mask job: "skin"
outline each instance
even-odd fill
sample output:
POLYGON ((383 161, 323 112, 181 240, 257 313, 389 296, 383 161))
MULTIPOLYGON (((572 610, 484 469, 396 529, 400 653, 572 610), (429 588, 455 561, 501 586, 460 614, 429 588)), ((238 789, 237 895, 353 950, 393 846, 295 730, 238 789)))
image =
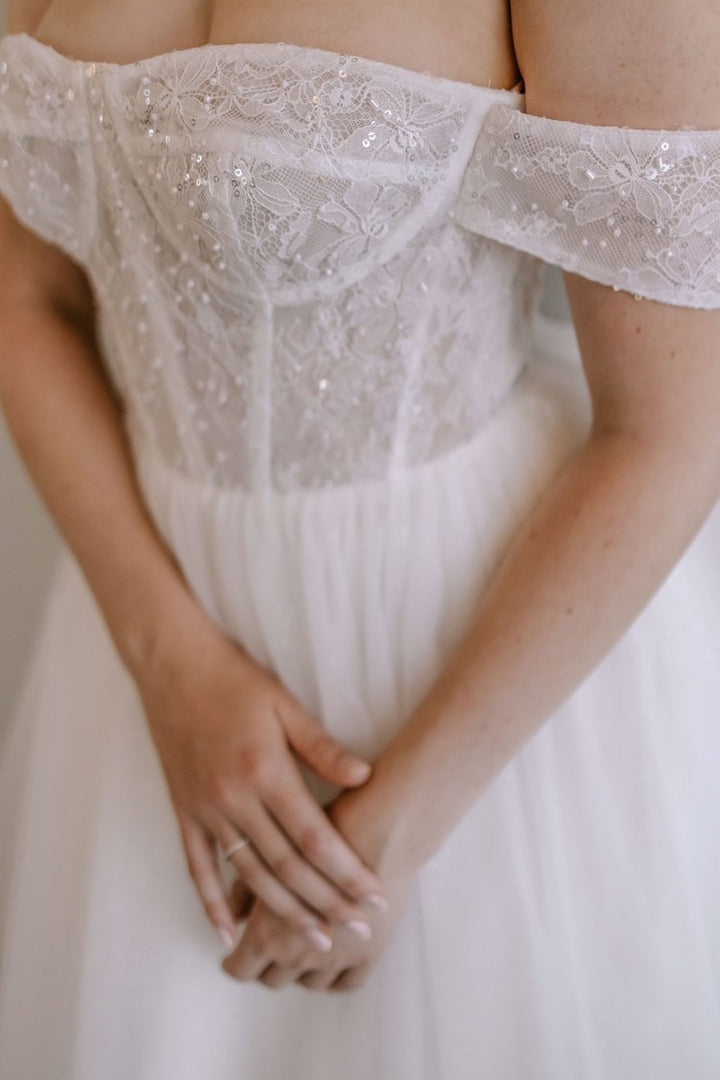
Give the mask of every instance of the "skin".
POLYGON ((391 6, 380 0, 368 0, 361 8, 351 0, 334 0, 330 5, 318 0, 242 0, 217 0, 213 2, 193 0, 166 0, 150 6, 141 0, 54 0, 35 24, 34 34, 74 57, 123 63, 170 49, 188 47, 209 42, 272 41, 280 39, 337 51, 343 50, 418 69, 428 69, 446 77, 501 87, 512 87, 520 77, 511 42, 509 10, 504 0, 454 0, 440 5, 436 0, 395 0, 391 6))
MULTIPOLYGON (((222 964, 228 975, 278 988, 295 980, 309 989, 345 990, 360 985, 391 938, 415 874, 500 771, 621 637, 681 556, 720 495, 720 433, 715 404, 720 397, 720 314, 654 303, 566 274, 565 279, 593 406, 593 423, 587 439, 528 517, 492 581, 468 632, 429 694, 378 756, 367 782, 344 791, 326 810, 327 816, 382 881, 391 906, 365 914, 373 935, 367 942, 340 926, 326 924, 334 948, 322 953, 262 896, 251 905, 242 882, 232 901, 248 915, 243 938, 222 964)), ((357 18, 349 5, 333 4, 333 19, 316 4, 216 4, 197 25, 219 36, 201 40, 288 40, 366 55, 476 83, 511 86, 523 73, 527 112, 607 125, 720 127, 716 67, 720 22, 707 2, 693 4, 682 20, 672 0, 608 0, 602 7, 580 0, 521 0, 511 8, 515 54, 508 52, 508 35, 497 34, 498 11, 487 4, 412 4, 413 20, 394 22, 409 4, 357 18)), ((123 654, 141 686, 160 687, 157 728, 166 737, 178 723, 186 729, 181 745, 191 746, 197 720, 182 718, 172 683, 199 640, 210 672, 225 648, 179 581, 171 559, 141 525, 109 406, 92 371, 92 352, 68 318, 57 315, 58 297, 82 329, 87 310, 66 291, 65 272, 47 282, 47 267, 29 257, 24 280, 32 296, 32 321, 2 310, 2 339, 14 332, 0 368, 0 393, 16 437, 44 497, 74 544, 123 654), (104 553, 103 539, 118 543, 118 525, 130 545, 132 574, 104 553), (111 525, 105 538, 95 496, 101 479, 111 525), (53 389, 45 406, 33 392, 38 382, 53 389), (51 376, 60 358, 63 378, 51 376), (82 409, 74 400, 84 387, 82 409)), ((175 46, 168 23, 155 10, 153 31, 142 43, 133 24, 132 41, 101 37, 90 5, 54 5, 43 29, 73 55, 122 61, 175 46), (66 13, 74 10, 73 49, 66 13)), ((6 232, 0 251, 16 255, 27 239, 9 241, 6 232)), ((200 667, 198 701, 212 685, 200 667)), ((183 17, 199 19, 199 8, 185 5, 183 17)), ((188 750, 176 774, 184 782, 188 750)))

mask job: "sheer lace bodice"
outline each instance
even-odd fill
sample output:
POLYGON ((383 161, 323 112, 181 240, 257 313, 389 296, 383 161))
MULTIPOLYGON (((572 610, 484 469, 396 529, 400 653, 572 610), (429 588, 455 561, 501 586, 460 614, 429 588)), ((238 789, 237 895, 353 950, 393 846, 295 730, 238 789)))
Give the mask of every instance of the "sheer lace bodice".
POLYGON ((716 307, 720 293, 717 269, 717 136, 713 133, 668 133, 664 142, 599 137, 597 129, 528 117, 520 93, 463 84, 365 59, 283 44, 207 45, 121 65, 71 60, 23 33, 0 41, 0 186, 19 218, 83 264, 98 296, 99 330, 107 369, 125 404, 129 432, 177 472, 214 486, 288 491, 372 479, 428 461, 473 437, 532 357, 531 324, 542 257, 628 289, 674 302, 716 307), (683 180, 675 197, 665 167, 683 180), (628 174, 628 195, 615 181, 628 174))

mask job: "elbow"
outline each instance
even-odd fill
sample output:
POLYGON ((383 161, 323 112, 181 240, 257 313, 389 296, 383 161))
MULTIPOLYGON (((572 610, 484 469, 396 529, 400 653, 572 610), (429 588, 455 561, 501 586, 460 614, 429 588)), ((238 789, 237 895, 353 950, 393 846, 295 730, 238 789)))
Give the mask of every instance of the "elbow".
POLYGON ((644 473, 647 484, 654 485, 659 492, 666 492, 667 499, 681 502, 686 499, 711 507, 720 499, 720 417, 711 424, 690 416, 678 418, 672 423, 630 421, 602 415, 594 418, 588 438, 590 449, 597 449, 606 454, 622 468, 637 469, 644 473))

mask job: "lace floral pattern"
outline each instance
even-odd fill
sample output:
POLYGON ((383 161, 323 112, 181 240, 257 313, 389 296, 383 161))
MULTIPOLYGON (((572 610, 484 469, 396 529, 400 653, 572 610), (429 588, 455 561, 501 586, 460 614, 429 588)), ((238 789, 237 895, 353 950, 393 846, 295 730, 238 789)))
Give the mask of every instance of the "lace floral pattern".
POLYGON ((261 46, 244 44, 241 54, 222 47, 181 52, 147 62, 135 95, 124 95, 125 118, 141 136, 172 151, 185 152, 202 134, 205 144, 224 150, 228 123, 246 139, 257 140, 267 148, 275 143, 283 161, 290 146, 298 166, 324 170, 330 175, 343 174, 348 163, 355 162, 363 176, 375 168, 381 176, 393 169, 416 179, 444 173, 449 156, 457 149, 457 135, 472 94, 456 92, 428 95, 427 77, 388 77, 387 65, 290 45, 261 46))
MULTIPOLYGON (((119 66, 70 60, 26 35, 12 35, 0 41, 0 56, 15 97, 0 113, 3 128, 21 131, 30 110, 46 141, 31 146, 40 161, 60 137, 73 157, 66 167, 93 180, 75 191, 74 228, 83 235, 81 251, 99 301, 99 326, 107 371, 125 404, 129 432, 172 468, 206 485, 287 491, 371 480, 428 460, 473 437, 531 356, 526 306, 537 285, 537 264, 521 253, 458 229, 453 218, 460 183, 487 109, 497 99, 520 104, 520 95, 460 84, 362 59, 285 45, 207 46, 119 66), (64 122, 68 104, 74 109, 72 124, 64 122)), ((13 186, 2 187, 14 205, 23 208, 26 157, 12 159, 13 186)), ((52 198, 35 226, 44 236, 54 234, 52 198)))
POLYGON ((675 304, 720 307, 720 135, 711 131, 652 132, 549 120, 523 113, 521 95, 457 83, 363 59, 288 45, 206 46, 118 66, 71 60, 26 35, 9 35, 0 42, 0 188, 25 223, 69 252, 85 266, 98 298, 100 332, 107 371, 126 407, 128 432, 170 467, 205 485, 288 491, 374 480, 425 462, 469 440, 483 426, 532 355, 530 318, 542 259, 603 282, 675 304))
POLYGON ((465 145, 472 102, 465 94, 428 94, 426 87, 389 78, 384 68, 356 58, 280 45, 271 47, 245 46, 240 57, 233 50, 195 51, 152 64, 131 82, 124 71, 91 89, 91 97, 103 95, 109 109, 114 110, 126 155, 140 164, 137 180, 169 233, 176 229, 178 219, 194 232, 200 248, 217 253, 210 261, 222 274, 237 274, 244 287, 270 290, 277 301, 300 301, 364 277, 373 266, 397 253, 447 197, 449 182, 460 180, 454 157, 465 145))
POLYGON ((56 66, 16 63, 3 49, 0 62, 0 189, 11 202, 20 221, 57 245, 74 259, 87 258, 92 227, 88 212, 92 202, 92 179, 88 164, 88 120, 79 70, 58 71, 56 66))
POLYGON ((685 306, 720 308, 720 132, 687 128, 666 131, 597 126, 532 116, 497 103, 491 108, 463 182, 457 213, 457 223, 478 233, 511 244, 586 277, 646 297, 685 306))

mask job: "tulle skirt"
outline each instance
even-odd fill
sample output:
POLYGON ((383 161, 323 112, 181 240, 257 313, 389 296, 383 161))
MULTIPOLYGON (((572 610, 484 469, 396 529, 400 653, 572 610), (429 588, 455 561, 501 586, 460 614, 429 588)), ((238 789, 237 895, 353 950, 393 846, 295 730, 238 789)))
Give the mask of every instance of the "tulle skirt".
MULTIPOLYGON (((118 658, 90 591, 69 551, 63 552, 21 695, 4 744, 0 780, 2 967, 0 977, 0 1080, 597 1080, 716 1080, 720 1071, 720 521, 716 512, 663 586, 612 652, 502 771, 415 878, 409 901, 390 944, 362 987, 342 995, 235 982, 219 968, 223 951, 188 878, 179 834, 135 686, 118 658)), ((535 359, 486 429, 456 451, 390 479, 311 492, 220 493, 183 479, 138 447, 137 468, 148 506, 202 603, 223 628, 277 675, 339 739, 363 754, 375 755, 426 694, 470 621, 484 586, 520 522, 588 429, 588 402, 579 367, 557 355, 535 359)))

